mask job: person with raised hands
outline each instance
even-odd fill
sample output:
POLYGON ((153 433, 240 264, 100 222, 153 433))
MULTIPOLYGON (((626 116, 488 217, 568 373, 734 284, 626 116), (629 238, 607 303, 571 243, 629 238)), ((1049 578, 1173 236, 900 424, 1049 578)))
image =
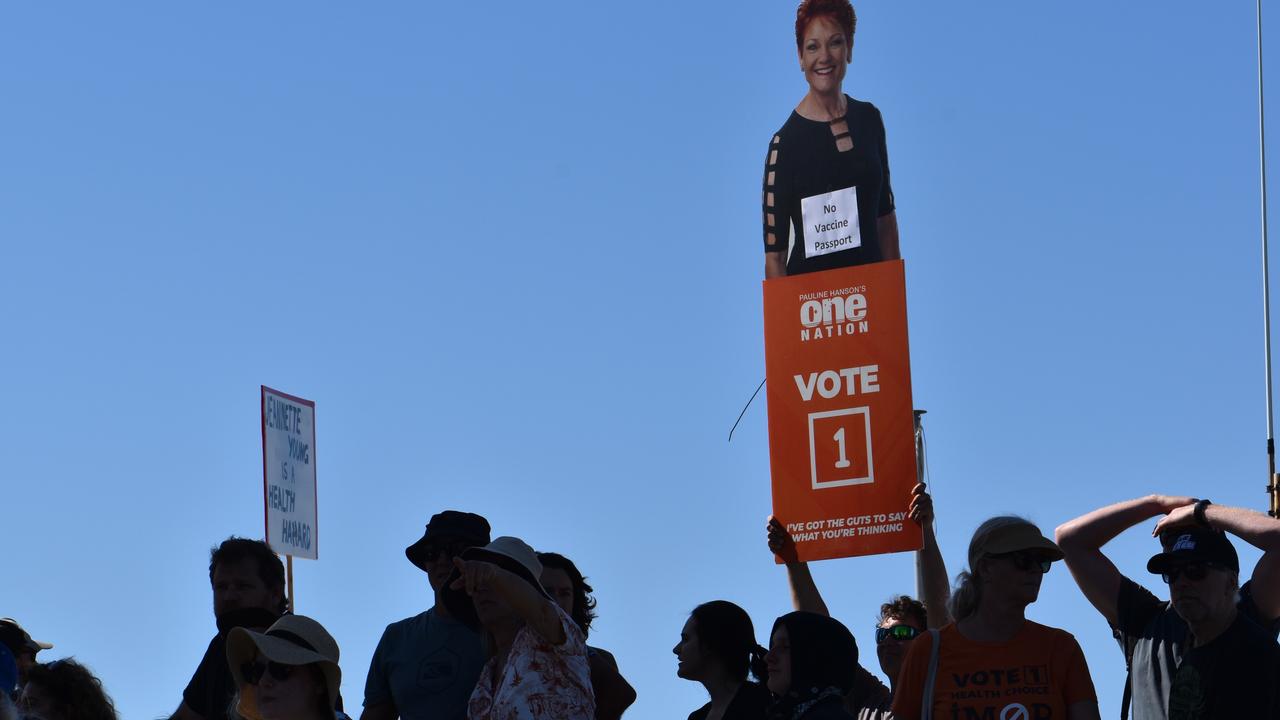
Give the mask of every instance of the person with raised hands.
POLYGON ((584 632, 541 586, 542 567, 533 549, 517 537, 500 537, 483 547, 470 548, 454 559, 455 569, 448 582, 444 599, 454 616, 476 625, 484 635, 489 656, 469 701, 467 718, 473 720, 592 720, 596 714, 584 632))
POLYGON ((757 643, 752 622, 745 610, 730 601, 714 600, 696 606, 681 630, 679 643, 672 649, 677 658, 677 677, 701 683, 710 695, 710 701, 689 715, 687 720, 762 720, 771 702, 769 690, 763 683, 767 676, 765 661, 766 651, 757 643), (749 673, 756 681, 749 680, 749 673))
MULTIPOLYGON (((888 688, 862 666, 856 666, 856 680, 846 699, 846 709, 861 720, 875 720, 888 717, 907 644, 921 632, 947 624, 950 620, 947 604, 950 591, 946 568, 934 532, 934 506, 925 484, 920 482, 913 488, 908 507, 908 517, 922 527, 924 545, 917 555, 918 586, 924 591, 924 603, 902 594, 882 605, 876 628, 877 655, 881 669, 890 682, 888 688)), ((769 516, 766 529, 769 549, 782 560, 786 569, 794 610, 830 616, 830 612, 813 578, 807 563, 798 560, 794 541, 779 519, 769 516)))
POLYGON ((1056 535, 1072 575, 1088 600, 1109 623, 1125 655, 1129 673, 1122 705, 1132 707, 1135 720, 1280 717, 1280 648, 1275 641, 1280 627, 1280 520, 1247 509, 1227 507, 1189 497, 1152 495, 1107 506, 1060 525, 1056 535), (1162 551, 1148 560, 1146 571, 1160 575, 1169 588, 1170 601, 1163 601, 1123 574, 1102 551, 1104 545, 1130 527, 1162 515, 1152 533, 1160 539, 1162 551), (1238 555, 1228 536, 1234 535, 1264 552, 1242 586, 1238 555))

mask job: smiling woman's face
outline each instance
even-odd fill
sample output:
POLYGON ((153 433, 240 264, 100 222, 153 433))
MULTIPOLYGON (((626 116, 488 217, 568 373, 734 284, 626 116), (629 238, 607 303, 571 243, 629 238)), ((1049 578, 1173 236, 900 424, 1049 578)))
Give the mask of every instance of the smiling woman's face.
POLYGON ((852 49, 843 31, 832 17, 820 16, 811 20, 806 27, 802 44, 799 49, 799 60, 810 88, 818 94, 828 95, 840 92, 848 63, 850 62, 852 49))

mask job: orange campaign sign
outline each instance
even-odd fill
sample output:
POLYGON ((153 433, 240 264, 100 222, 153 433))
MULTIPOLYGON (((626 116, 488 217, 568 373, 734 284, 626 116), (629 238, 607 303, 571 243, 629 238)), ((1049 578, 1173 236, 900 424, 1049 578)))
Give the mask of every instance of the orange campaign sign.
POLYGON ((911 489, 917 483, 903 261, 897 260, 765 280, 763 284, 768 418, 774 514, 793 536, 799 559, 805 561, 913 550, 922 547, 922 530, 906 516, 911 489))

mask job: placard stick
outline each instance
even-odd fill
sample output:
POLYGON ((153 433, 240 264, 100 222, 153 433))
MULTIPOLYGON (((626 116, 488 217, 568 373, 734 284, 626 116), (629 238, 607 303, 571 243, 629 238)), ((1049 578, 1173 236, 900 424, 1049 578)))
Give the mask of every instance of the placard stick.
POLYGON ((291 614, 295 611, 294 591, 293 570, 293 555, 286 555, 287 584, 288 602, 288 609, 291 614))

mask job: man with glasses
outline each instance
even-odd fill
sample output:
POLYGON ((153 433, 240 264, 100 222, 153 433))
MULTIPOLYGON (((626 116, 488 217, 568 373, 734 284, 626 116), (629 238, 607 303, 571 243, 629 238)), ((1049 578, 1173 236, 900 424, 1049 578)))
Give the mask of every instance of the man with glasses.
POLYGON ((388 625, 377 646, 368 672, 361 720, 393 720, 398 717, 407 720, 461 720, 466 717, 467 704, 486 659, 480 634, 450 615, 440 598, 448 578, 454 568, 453 559, 467 548, 487 545, 490 541, 490 526, 486 519, 473 513, 446 510, 432 517, 422 538, 405 549, 405 554, 411 563, 426 573, 435 598, 434 606, 421 614, 388 625))
POLYGON ((1135 720, 1280 717, 1280 648, 1275 641, 1280 628, 1280 521, 1250 510, 1216 505, 1207 500, 1154 495, 1101 508, 1057 528, 1057 540, 1070 570, 1087 598, 1107 620, 1120 643, 1130 669, 1124 701, 1125 714, 1131 701, 1135 720), (1129 527, 1163 514, 1155 529, 1163 550, 1148 561, 1147 570, 1162 577, 1169 587, 1171 601, 1163 601, 1121 574, 1100 548, 1129 527), (1238 556, 1227 535, 1233 535, 1264 551, 1247 582, 1240 586, 1238 556))

